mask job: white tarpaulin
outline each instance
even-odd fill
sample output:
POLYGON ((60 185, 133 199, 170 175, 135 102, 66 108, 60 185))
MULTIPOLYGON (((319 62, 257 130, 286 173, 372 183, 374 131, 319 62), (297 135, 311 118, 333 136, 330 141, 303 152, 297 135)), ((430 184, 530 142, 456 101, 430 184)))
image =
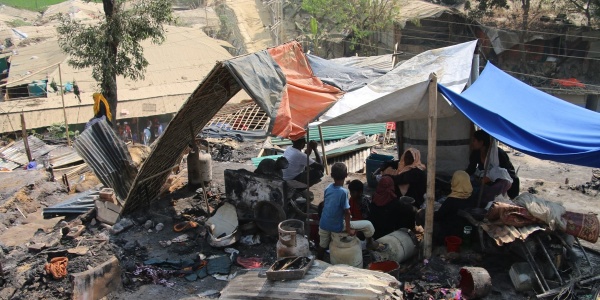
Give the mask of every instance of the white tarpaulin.
MULTIPOLYGON (((473 41, 448 47, 430 50, 416 56, 364 87, 346 94, 320 118, 325 126, 348 124, 367 124, 375 122, 381 122, 402 121, 427 118, 428 114, 428 96, 427 91, 430 74, 435 72, 438 77, 438 82, 458 93, 462 92, 470 77, 472 60, 477 41, 473 41)), ((438 117, 447 117, 452 115, 456 112, 443 97, 438 97, 438 117)))

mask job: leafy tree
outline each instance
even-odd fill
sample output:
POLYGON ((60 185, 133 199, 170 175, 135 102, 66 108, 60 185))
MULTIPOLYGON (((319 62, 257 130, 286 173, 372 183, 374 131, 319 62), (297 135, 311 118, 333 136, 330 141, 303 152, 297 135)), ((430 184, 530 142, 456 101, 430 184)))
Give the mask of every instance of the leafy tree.
POLYGON ((595 22, 600 16, 600 0, 568 0, 568 3, 576 10, 585 15, 587 24, 585 25, 592 27, 595 22))
MULTIPOLYGON (((377 32, 386 30, 394 26, 394 21, 400 10, 400 0, 302 0, 302 8, 321 25, 320 31, 322 36, 327 32, 336 32, 351 31, 351 43, 352 47, 361 44, 367 46, 367 51, 372 50, 374 46, 370 38, 377 32)), ((309 26, 313 27, 314 23, 309 26)))
POLYGON ((105 18, 98 23, 83 23, 64 14, 58 16, 60 23, 57 29, 59 36, 59 44, 63 51, 69 55, 69 64, 77 68, 86 68, 91 67, 94 79, 99 82, 101 91, 108 101, 112 115, 116 118, 117 99, 117 76, 122 76, 135 80, 143 79, 148 62, 144 57, 143 48, 140 43, 147 39, 151 39, 153 43, 160 44, 165 40, 163 25, 173 21, 171 2, 167 0, 102 0, 105 18))

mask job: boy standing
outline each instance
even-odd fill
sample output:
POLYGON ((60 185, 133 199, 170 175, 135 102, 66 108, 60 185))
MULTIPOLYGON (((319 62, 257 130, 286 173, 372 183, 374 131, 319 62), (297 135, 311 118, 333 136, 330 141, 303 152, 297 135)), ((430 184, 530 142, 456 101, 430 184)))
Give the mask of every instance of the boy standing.
POLYGON ((324 204, 322 213, 319 224, 319 232, 320 242, 317 251, 317 259, 323 259, 325 249, 329 247, 332 235, 343 234, 354 236, 356 230, 363 232, 366 238, 368 248, 372 250, 382 251, 386 249, 385 245, 379 243, 373 240, 374 228, 370 221, 351 221, 350 205, 349 204, 348 191, 343 187, 344 181, 347 176, 347 167, 342 163, 335 163, 331 168, 331 175, 335 182, 331 184, 325 189, 324 196, 324 204))

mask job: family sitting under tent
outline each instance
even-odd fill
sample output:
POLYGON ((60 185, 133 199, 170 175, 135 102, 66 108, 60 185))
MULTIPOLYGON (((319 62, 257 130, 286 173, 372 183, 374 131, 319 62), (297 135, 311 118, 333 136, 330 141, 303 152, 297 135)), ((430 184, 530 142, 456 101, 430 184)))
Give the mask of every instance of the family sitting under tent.
MULTIPOLYGON (((347 231, 343 228, 352 229, 352 223, 348 223, 348 227, 344 227, 343 220, 344 210, 349 216, 348 222, 367 221, 371 230, 367 230, 370 245, 376 249, 381 245, 372 246, 372 239, 378 239, 402 228, 414 230, 419 226, 424 226, 425 202, 427 181, 426 166, 421 162, 421 152, 413 147, 405 150, 400 159, 382 162, 381 166, 373 175, 378 183, 370 201, 363 195, 364 185, 359 179, 348 182, 349 198, 348 193, 342 186, 336 185, 336 189, 345 191, 344 201, 337 199, 334 206, 329 190, 335 186, 327 187, 324 199, 319 208, 322 225, 329 229, 333 228, 328 227, 332 206, 339 207, 337 214, 339 223, 338 233, 354 234, 353 230, 347 231)), ((469 163, 465 170, 457 170, 452 177, 449 194, 436 202, 433 244, 442 244, 446 236, 461 236, 464 227, 471 224, 457 213, 461 210, 466 210, 477 207, 489 207, 494 200, 513 198, 518 195, 519 179, 507 154, 494 143, 486 132, 479 130, 474 133, 469 163)), ((294 142, 294 151, 298 151, 304 147, 305 141, 294 142)), ((327 238, 321 247, 326 249, 327 238)), ((306 164, 306 155, 301 160, 306 164)))

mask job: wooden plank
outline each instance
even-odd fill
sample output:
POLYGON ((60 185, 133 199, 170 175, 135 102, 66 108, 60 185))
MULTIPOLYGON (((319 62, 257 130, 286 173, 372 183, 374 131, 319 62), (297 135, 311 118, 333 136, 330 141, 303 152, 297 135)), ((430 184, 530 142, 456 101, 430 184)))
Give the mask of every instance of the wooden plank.
POLYGON ((21 119, 22 131, 22 135, 24 146, 26 151, 27 159, 28 157, 28 162, 30 162, 32 161, 32 157, 29 145, 27 132, 26 129, 26 124, 24 116, 24 115, 23 111, 20 115, 21 119))
POLYGON ((423 254, 425 258, 430 258, 432 253, 432 241, 433 233, 434 213, 435 191, 436 152, 437 130, 437 77, 435 73, 430 74, 429 93, 428 139, 427 177, 427 187, 425 231, 424 242, 424 250, 423 254))

